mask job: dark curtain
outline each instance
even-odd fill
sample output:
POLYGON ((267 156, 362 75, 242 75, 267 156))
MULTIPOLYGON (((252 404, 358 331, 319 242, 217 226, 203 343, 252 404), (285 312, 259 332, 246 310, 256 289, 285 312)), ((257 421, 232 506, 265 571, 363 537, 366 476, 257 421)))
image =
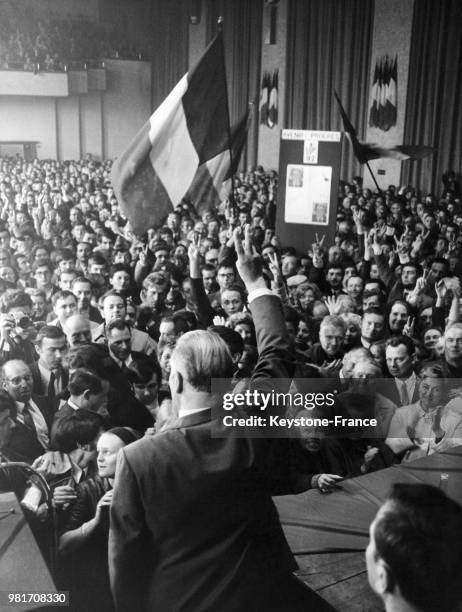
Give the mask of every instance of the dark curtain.
POLYGON ((256 165, 257 158, 258 126, 258 107, 261 53, 262 0, 206 0, 207 36, 208 43, 217 32, 217 18, 223 16, 223 30, 228 88, 228 95, 230 111, 230 122, 233 126, 247 110, 249 102, 255 101, 255 109, 249 130, 247 144, 241 159, 241 169, 256 165))
POLYGON ((154 111, 166 97, 188 69, 188 35, 190 8, 189 2, 182 0, 151 0, 152 46, 151 58, 152 66, 152 107, 154 111))
MULTIPOLYGON (((364 139, 366 133, 370 71, 370 60, 374 5, 373 0, 289 0, 288 57, 287 69, 286 112, 284 127, 298 129, 327 130, 343 130, 338 106, 334 98, 334 90, 338 93, 345 110, 357 132, 360 139, 364 139)), ((342 155, 341 178, 348 179, 360 172, 361 166, 356 162, 350 144, 345 140, 342 155)))
POLYGON ((402 183, 419 187, 426 192, 440 193, 442 189, 441 176, 448 168, 461 175, 462 169, 462 6, 461 0, 417 0, 414 7, 405 126, 405 144, 430 145, 438 150, 432 155, 419 162, 403 162, 402 183))

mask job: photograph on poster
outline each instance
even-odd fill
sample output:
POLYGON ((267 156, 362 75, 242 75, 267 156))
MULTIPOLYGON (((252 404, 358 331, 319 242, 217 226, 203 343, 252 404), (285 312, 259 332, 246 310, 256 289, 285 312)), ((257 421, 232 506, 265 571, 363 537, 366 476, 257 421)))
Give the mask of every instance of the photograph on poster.
POLYGON ((285 223, 316 225, 328 225, 329 207, 331 190, 332 172, 332 166, 312 166, 289 164, 287 168, 286 200, 285 205, 285 223))
POLYGON ((304 142, 304 151, 303 164, 317 164, 318 160, 319 140, 312 138, 307 138, 304 142))

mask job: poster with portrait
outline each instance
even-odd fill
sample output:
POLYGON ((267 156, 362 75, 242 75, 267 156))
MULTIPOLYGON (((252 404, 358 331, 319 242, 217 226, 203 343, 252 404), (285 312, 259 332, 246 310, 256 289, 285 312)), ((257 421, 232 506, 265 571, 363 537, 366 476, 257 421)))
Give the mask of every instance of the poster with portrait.
POLYGON ((288 164, 287 169, 287 178, 285 204, 285 214, 284 219, 286 223, 326 225, 328 224, 332 177, 332 166, 304 165, 288 164))
POLYGON ((282 244, 293 246, 300 252, 306 252, 310 244, 314 242, 316 233, 320 236, 325 235, 325 244, 333 244, 336 224, 336 209, 341 159, 342 137, 340 132, 312 130, 283 129, 281 135, 279 170, 279 183, 276 220, 276 232, 282 244))

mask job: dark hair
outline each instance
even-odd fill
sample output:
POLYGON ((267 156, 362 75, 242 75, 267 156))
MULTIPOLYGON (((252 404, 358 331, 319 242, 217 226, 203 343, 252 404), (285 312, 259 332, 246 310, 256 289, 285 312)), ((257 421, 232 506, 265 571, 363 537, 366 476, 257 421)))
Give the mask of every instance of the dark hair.
POLYGON ((35 342, 36 346, 41 346, 42 342, 45 338, 54 340, 61 339, 67 339, 62 329, 54 325, 44 325, 40 330, 37 335, 35 342))
POLYGON ((402 305, 406 310, 407 316, 409 317, 412 313, 413 315, 413 310, 409 304, 403 299, 396 299, 386 305, 386 316, 387 324, 389 324, 389 321, 390 315, 394 306, 398 304, 402 305))
POLYGON ((382 289, 378 288, 374 288, 376 289, 365 290, 363 293, 362 297, 363 301, 364 301, 374 296, 378 296, 381 304, 384 304, 386 300, 386 295, 385 293, 382 289))
POLYGON ((99 243, 103 237, 108 239, 114 242, 116 238, 115 234, 109 228, 105 227, 104 227, 97 231, 98 241, 99 243))
POLYGON ((239 293, 240 296, 243 303, 247 302, 246 301, 246 295, 247 295, 245 290, 242 286, 235 283, 224 289, 222 291, 222 295, 223 297, 223 293, 231 291, 239 293))
POLYGON ((173 313, 172 318, 175 328, 175 333, 178 335, 197 329, 198 324, 196 315, 192 312, 185 310, 178 310, 173 313))
POLYGON ((371 314, 378 315, 384 317, 386 316, 381 308, 372 307, 367 309, 363 312, 363 319, 366 314, 371 314))
POLYGON ((244 343, 242 338, 239 333, 227 327, 219 325, 221 326, 210 326, 208 330, 215 333, 221 337, 227 345, 233 358, 237 354, 242 354, 244 349, 244 343))
POLYGON ((102 381, 96 373, 90 370, 81 368, 77 368, 70 377, 68 385, 68 389, 71 395, 79 396, 87 390, 94 395, 98 394, 102 392, 102 381))
POLYGON ((32 268, 34 274, 36 273, 37 269, 46 266, 49 270, 52 273, 54 269, 52 262, 49 260, 44 260, 44 261, 40 263, 36 262, 33 263, 32 268))
POLYGON ((5 292, 1 299, 2 305, 2 312, 8 313, 11 308, 22 308, 20 307, 32 308, 32 301, 29 295, 23 291, 19 290, 10 290, 5 292))
POLYGON ((131 333, 131 328, 128 322, 121 318, 116 318, 112 320, 106 325, 106 335, 110 334, 114 329, 121 331, 125 329, 128 329, 131 333))
POLYGON ((402 484, 395 484, 387 502, 386 510, 379 517, 375 524, 373 536, 375 541, 376 555, 387 564, 404 599, 410 604, 423 611, 451 612, 462 599, 462 548, 460 544, 462 540, 462 508, 436 487, 423 484, 402 484))
POLYGON ((131 272, 130 267, 122 263, 116 263, 118 264, 114 264, 111 268, 110 276, 112 277, 116 272, 122 271, 127 273, 130 277, 131 279, 131 272))
POLYGON ((107 265, 107 261, 105 257, 99 251, 95 251, 90 255, 89 260, 91 260, 94 264, 99 265, 107 265))
POLYGON ((69 453, 77 448, 79 444, 87 444, 94 441, 100 431, 103 427, 103 420, 101 416, 94 412, 86 410, 80 410, 67 417, 59 417, 59 412, 52 431, 51 449, 65 453, 69 453))
POLYGON ((229 268, 232 269, 234 274, 236 274, 236 269, 233 263, 225 262, 223 262, 219 264, 217 269, 218 273, 221 269, 227 268, 228 270, 229 268))
POLYGON ((212 264, 206 263, 201 266, 201 272, 206 271, 211 271, 216 272, 216 266, 212 264))
POLYGON ((146 384, 152 377, 155 374, 160 386, 162 379, 162 371, 159 363, 157 359, 154 355, 148 356, 140 353, 135 356, 128 369, 127 373, 127 377, 132 384, 146 384))
POLYGON ((52 304, 53 308, 55 307, 59 299, 67 299, 68 297, 72 297, 75 301, 77 304, 77 299, 75 295, 70 291, 66 290, 61 290, 52 295, 52 304))
POLYGON ((92 344, 83 345, 70 349, 68 357, 69 365, 69 369, 73 370, 79 368, 89 369, 99 376, 101 379, 108 380, 115 374, 120 373, 116 365, 110 357, 107 347, 105 345, 92 343, 92 344))
POLYGON ((37 244, 32 248, 31 256, 32 254, 32 259, 34 259, 38 250, 40 249, 44 249, 47 253, 48 259, 50 256, 50 250, 45 244, 41 243, 37 244))
POLYGON ((416 368, 416 372, 417 376, 421 379, 426 377, 437 378, 445 378, 445 373, 441 364, 436 362, 429 361, 425 361, 418 364, 416 368))
POLYGON ((414 355, 415 351, 415 344, 413 340, 409 336, 401 335, 392 335, 386 342, 386 348, 391 347, 397 347, 401 345, 405 346, 409 355, 410 356, 414 355))
POLYGON ((70 260, 75 261, 75 256, 72 250, 68 248, 63 248, 58 251, 59 262, 60 261, 68 261, 70 260))
POLYGON ((93 288, 93 284, 92 284, 91 280, 83 276, 77 276, 72 282, 72 288, 74 288, 75 284, 79 282, 89 284, 91 289, 93 288))
POLYGON ((431 259, 429 263, 430 266, 430 268, 433 263, 436 263, 443 264, 447 270, 449 266, 449 264, 448 260, 442 257, 435 257, 431 259))
POLYGON ((300 320, 300 315, 295 308, 285 305, 284 304, 283 309, 284 318, 286 322, 291 323, 297 328, 300 320))
POLYGON ((111 429, 105 432, 116 436, 126 445, 130 444, 138 440, 140 436, 133 428, 125 426, 118 426, 111 429))
POLYGON ((115 297, 119 297, 123 302, 125 307, 126 305, 126 301, 124 297, 123 297, 121 293, 115 290, 108 290, 100 297, 99 302, 100 307, 103 307, 105 299, 113 296, 115 297))

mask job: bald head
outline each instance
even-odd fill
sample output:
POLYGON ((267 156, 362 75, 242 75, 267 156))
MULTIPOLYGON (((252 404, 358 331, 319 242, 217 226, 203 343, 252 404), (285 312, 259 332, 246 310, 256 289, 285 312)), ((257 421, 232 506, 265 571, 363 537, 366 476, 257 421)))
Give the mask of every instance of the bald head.
POLYGON ((80 314, 76 314, 69 317, 62 325, 63 330, 66 335, 68 343, 71 348, 91 343, 91 328, 89 319, 80 314))
POLYGON ((33 386, 33 378, 29 367, 23 360, 10 360, 3 365, 1 371, 3 388, 15 401, 24 402, 28 402, 31 398, 33 386))

